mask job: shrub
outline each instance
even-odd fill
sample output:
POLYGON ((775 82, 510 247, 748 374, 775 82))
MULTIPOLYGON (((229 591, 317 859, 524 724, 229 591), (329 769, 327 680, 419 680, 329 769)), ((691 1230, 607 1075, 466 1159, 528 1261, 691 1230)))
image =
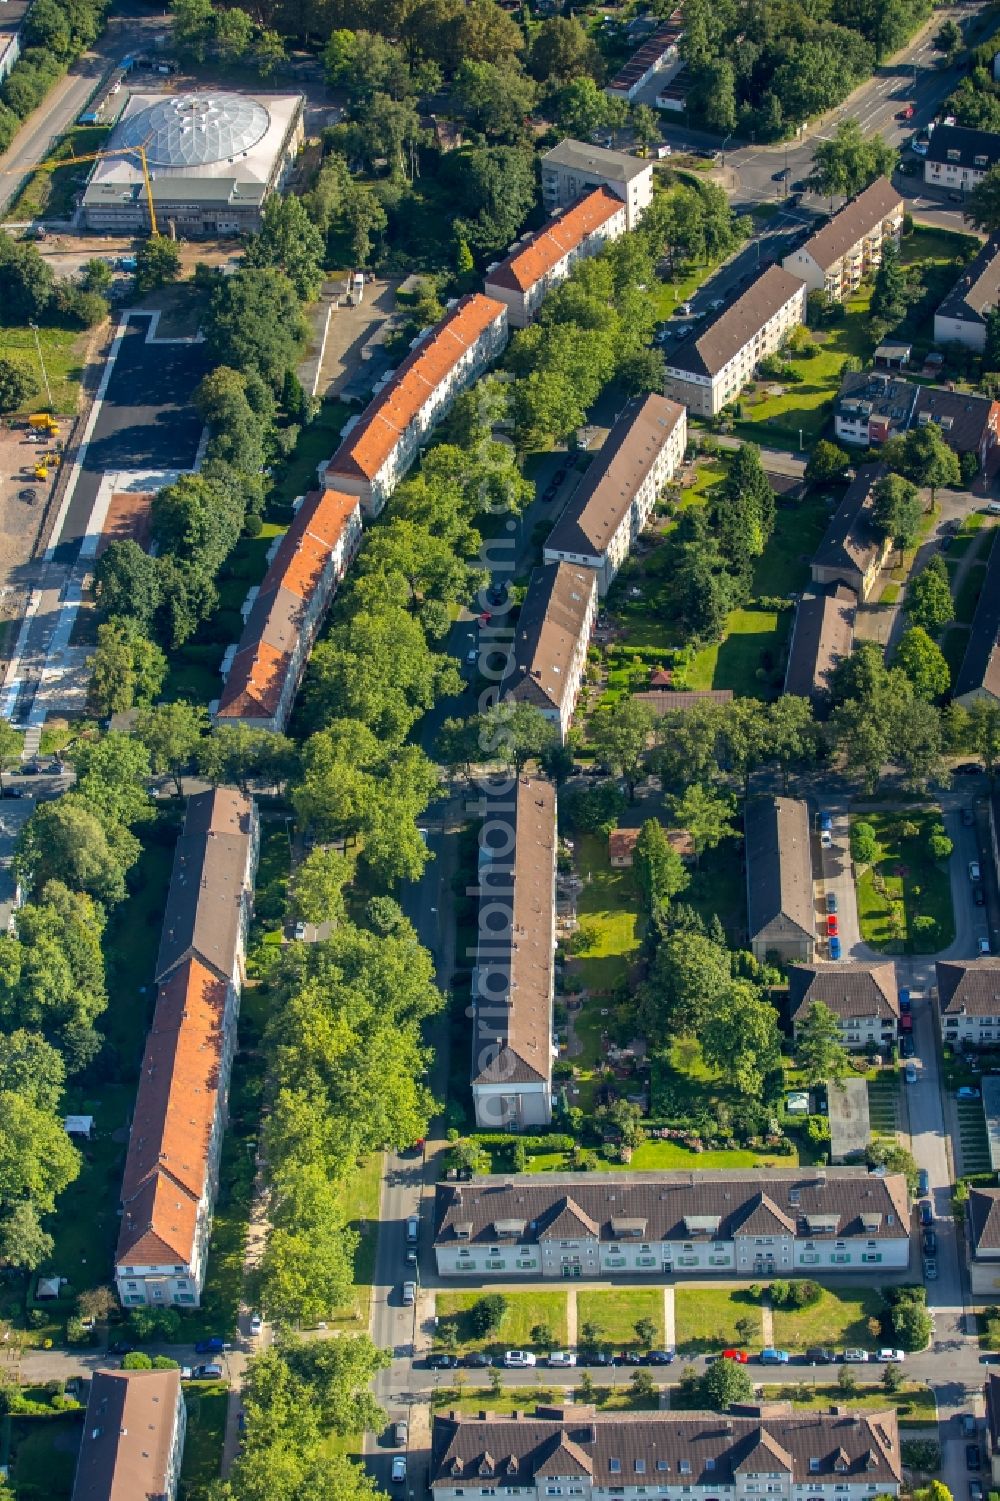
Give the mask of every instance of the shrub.
POLYGON ((810 1279, 797 1279, 791 1281, 779 1280, 772 1283, 770 1289, 771 1304, 776 1308, 787 1309, 801 1309, 814 1306, 822 1299, 822 1289, 818 1284, 810 1279))
POLYGON ((470 1322, 476 1337, 483 1338, 499 1330, 508 1312, 508 1301, 504 1295, 495 1292, 478 1299, 469 1312, 470 1322))

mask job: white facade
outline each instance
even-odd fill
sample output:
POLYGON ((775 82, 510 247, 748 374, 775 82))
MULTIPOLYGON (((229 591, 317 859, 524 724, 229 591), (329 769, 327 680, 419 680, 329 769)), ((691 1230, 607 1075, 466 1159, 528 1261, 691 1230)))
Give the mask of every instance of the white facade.
POLYGON ((599 254, 605 246, 626 232, 626 210, 623 202, 620 210, 602 224, 588 233, 526 286, 519 287, 506 284, 506 280, 494 280, 495 272, 488 272, 484 284, 486 294, 505 304, 508 309, 509 327, 520 329, 527 327, 538 311, 549 292, 565 281, 578 261, 599 254))
POLYGON ((901 205, 882 221, 863 234, 832 264, 824 266, 817 262, 806 246, 785 256, 782 262, 783 268, 804 280, 808 290, 825 290, 835 301, 841 301, 856 291, 865 277, 873 273, 881 263, 884 245, 889 240, 898 245, 902 229, 903 210, 901 205))
POLYGON ((742 346, 711 376, 667 364, 664 391, 667 396, 683 403, 696 415, 709 417, 718 415, 726 405, 735 400, 753 377, 760 362, 778 351, 793 328, 805 323, 807 287, 801 281, 784 304, 758 326, 742 346))
POLYGON ((984 177, 992 164, 991 156, 981 154, 974 156, 972 165, 963 165, 961 159, 962 153, 958 150, 950 150, 948 154, 948 159, 943 162, 925 160, 924 165, 925 184, 932 186, 968 191, 975 187, 984 177))
POLYGON ((653 164, 617 152, 575 141, 565 141, 541 158, 542 197, 545 208, 550 213, 569 206, 594 188, 605 187, 625 203, 628 230, 636 228, 653 197, 653 164))

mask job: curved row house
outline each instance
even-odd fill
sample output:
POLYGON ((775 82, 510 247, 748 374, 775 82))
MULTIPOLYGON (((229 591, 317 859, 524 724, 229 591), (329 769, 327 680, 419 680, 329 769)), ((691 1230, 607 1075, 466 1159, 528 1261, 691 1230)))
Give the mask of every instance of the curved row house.
POLYGON ((290 527, 278 543, 264 579, 251 604, 243 632, 227 669, 225 686, 214 715, 218 723, 240 723, 253 728, 282 732, 285 728, 311 649, 327 610, 359 548, 363 531, 358 497, 327 489, 305 496, 290 527))
POLYGON ((321 469, 320 482, 359 497, 366 518, 376 517, 419 451, 458 395, 472 384, 507 346, 508 312, 506 304, 479 293, 462 297, 431 330, 424 332, 385 386, 377 392, 331 458, 321 469))
POLYGON ((157 996, 143 1059, 122 1186, 122 1219, 114 1266, 117 1289, 123 1306, 198 1306, 203 1287, 227 1105, 259 841, 258 819, 252 800, 226 787, 191 796, 176 849, 155 973, 157 996))
POLYGON ((488 270, 484 285, 487 295, 507 304, 510 327, 524 328, 534 316, 548 292, 565 280, 578 260, 595 255, 608 243, 626 232, 626 204, 608 189, 602 186, 560 213, 545 226, 514 247, 506 259, 488 270))

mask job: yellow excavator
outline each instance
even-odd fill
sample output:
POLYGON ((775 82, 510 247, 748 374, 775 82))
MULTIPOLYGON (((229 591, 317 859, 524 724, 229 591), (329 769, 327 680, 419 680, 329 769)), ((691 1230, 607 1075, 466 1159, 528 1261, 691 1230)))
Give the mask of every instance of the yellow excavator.
POLYGON ((155 213, 152 190, 145 145, 140 145, 99 150, 89 153, 47 160, 36 164, 30 171, 50 171, 67 166, 102 160, 113 159, 123 156, 138 157, 141 165, 146 195, 152 235, 157 236, 159 232, 155 213))

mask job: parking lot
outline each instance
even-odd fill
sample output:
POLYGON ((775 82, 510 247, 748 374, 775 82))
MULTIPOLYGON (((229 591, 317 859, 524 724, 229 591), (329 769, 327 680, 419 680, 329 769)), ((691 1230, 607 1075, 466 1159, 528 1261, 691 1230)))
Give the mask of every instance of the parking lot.
MULTIPOLYGON (((16 597, 24 590, 23 569, 29 559, 58 470, 58 462, 49 466, 47 479, 35 478, 35 466, 46 457, 56 457, 54 441, 38 442, 23 419, 11 419, 11 426, 0 427, 0 591, 0 618, 14 618, 20 612, 16 597)), ((66 419, 59 424, 63 439, 71 426, 66 419)))

